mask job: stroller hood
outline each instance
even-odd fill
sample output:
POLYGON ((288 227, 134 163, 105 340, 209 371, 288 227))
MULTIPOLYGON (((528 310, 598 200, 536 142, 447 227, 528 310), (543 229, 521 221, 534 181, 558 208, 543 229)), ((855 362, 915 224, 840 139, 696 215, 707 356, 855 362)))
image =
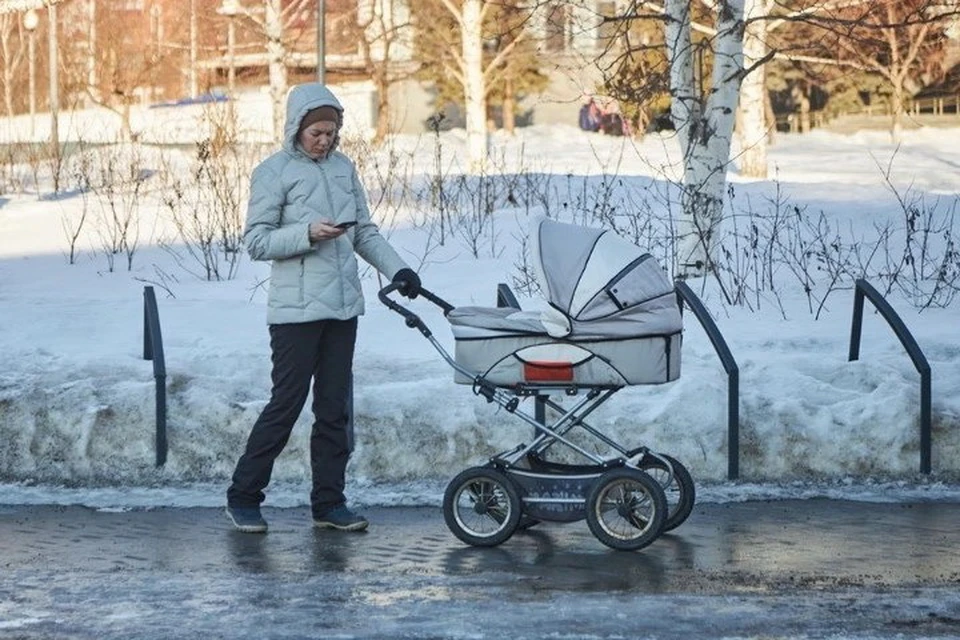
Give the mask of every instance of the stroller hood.
POLYGON ((670 335, 682 330, 682 320, 673 285, 662 268, 650 254, 610 231, 557 222, 541 217, 533 221, 531 233, 532 260, 543 292, 550 306, 542 313, 541 320, 550 335, 557 338, 566 336, 612 338, 652 335, 670 335))

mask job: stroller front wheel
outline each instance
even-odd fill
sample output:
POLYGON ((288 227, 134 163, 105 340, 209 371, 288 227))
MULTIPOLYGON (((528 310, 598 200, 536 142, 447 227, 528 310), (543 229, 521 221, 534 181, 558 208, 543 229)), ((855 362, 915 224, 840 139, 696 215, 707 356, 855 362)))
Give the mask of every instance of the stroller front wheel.
POLYGON ((667 515, 667 501, 661 485, 645 472, 630 467, 619 467, 606 472, 595 481, 588 495, 586 505, 586 518, 589 528, 596 538, 606 545, 617 550, 635 551, 649 545, 661 534, 667 515))
POLYGON ((517 490, 507 475, 495 469, 486 467, 474 467, 461 472, 449 484, 444 494, 443 509, 446 524, 453 534, 462 541, 473 546, 497 546, 511 537, 517 528, 521 515, 521 504, 517 490))

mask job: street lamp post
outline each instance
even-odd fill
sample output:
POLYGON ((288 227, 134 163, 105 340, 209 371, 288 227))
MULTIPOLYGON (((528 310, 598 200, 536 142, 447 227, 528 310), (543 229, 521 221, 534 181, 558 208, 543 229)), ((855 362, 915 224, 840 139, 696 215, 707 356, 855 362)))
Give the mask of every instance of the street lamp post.
POLYGON ((52 3, 48 7, 49 29, 48 45, 49 49, 49 102, 51 114, 51 144, 56 166, 60 166, 60 149, 58 125, 59 93, 58 60, 58 40, 57 5, 52 3))
POLYGON ((190 67, 189 71, 190 91, 191 98, 196 98, 199 92, 197 67, 198 57, 198 28, 196 6, 196 0, 190 0, 189 11, 189 33, 190 41, 189 45, 190 67))
POLYGON ((233 99, 235 95, 235 81, 236 73, 235 50, 235 19, 241 10, 238 0, 222 0, 222 4, 218 9, 218 13, 228 18, 227 44, 228 74, 228 93, 230 98, 233 99))
POLYGON ((30 119, 30 135, 33 136, 35 132, 36 108, 36 53, 35 48, 36 30, 39 24, 39 17, 34 9, 30 9, 25 14, 23 18, 23 25, 28 33, 28 64, 29 86, 28 94, 30 119))
POLYGON ((317 13, 317 79, 320 84, 325 84, 325 0, 318 0, 317 13))

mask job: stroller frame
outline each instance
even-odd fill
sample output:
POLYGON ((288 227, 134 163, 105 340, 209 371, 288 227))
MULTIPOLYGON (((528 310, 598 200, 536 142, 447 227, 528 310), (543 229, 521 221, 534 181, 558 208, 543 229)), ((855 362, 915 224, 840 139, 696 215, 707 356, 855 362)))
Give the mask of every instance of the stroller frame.
MULTIPOLYGON (((609 547, 620 550, 637 550, 647 546, 663 533, 679 526, 691 513, 696 495, 690 474, 676 458, 641 447, 628 450, 584 420, 624 386, 599 384, 517 383, 508 387, 492 384, 483 375, 466 369, 444 348, 419 316, 389 297, 399 287, 391 283, 377 293, 381 303, 404 317, 407 326, 418 330, 453 369, 471 381, 473 392, 521 419, 535 430, 533 441, 493 455, 485 465, 464 470, 450 482, 444 496, 444 516, 449 529, 462 541, 475 546, 497 546, 519 531, 543 521, 569 522, 585 518, 593 535, 609 547), (566 436, 578 427, 610 448, 616 455, 606 458, 589 451, 566 436), (544 454, 558 444, 582 456, 589 464, 569 464, 545 460, 544 454), (529 397, 560 415, 550 424, 520 409, 520 401, 529 397), (584 395, 567 409, 550 399, 552 395, 580 396, 584 395)), ((423 288, 420 295, 440 308, 445 316, 456 307, 423 288)))

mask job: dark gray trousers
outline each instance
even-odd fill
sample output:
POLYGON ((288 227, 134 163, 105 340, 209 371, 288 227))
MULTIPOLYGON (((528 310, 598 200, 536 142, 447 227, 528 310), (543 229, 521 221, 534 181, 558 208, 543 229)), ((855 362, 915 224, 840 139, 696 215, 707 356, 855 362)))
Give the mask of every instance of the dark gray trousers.
POLYGON ((236 507, 258 506, 265 498, 263 491, 269 483, 275 460, 286 445, 312 386, 314 419, 310 442, 312 477, 311 504, 314 514, 322 514, 331 508, 344 503, 345 472, 351 449, 349 406, 353 358, 357 327, 357 318, 344 321, 332 320, 270 326, 272 361, 272 389, 270 399, 252 428, 245 451, 238 461, 227 495, 228 505, 236 507))

